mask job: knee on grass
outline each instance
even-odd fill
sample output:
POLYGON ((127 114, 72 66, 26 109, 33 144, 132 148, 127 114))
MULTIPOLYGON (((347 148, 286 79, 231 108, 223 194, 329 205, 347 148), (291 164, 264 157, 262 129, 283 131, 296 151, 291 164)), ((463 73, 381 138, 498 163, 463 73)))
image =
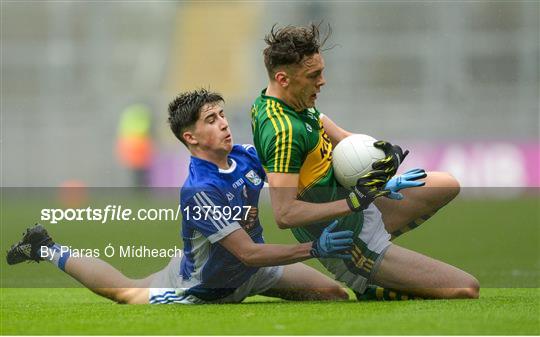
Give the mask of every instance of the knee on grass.
POLYGON ((313 291, 313 299, 315 300, 328 301, 347 300, 349 299, 349 295, 347 291, 343 288, 339 287, 333 287, 331 288, 317 289, 313 291))
POLYGON ((479 297, 480 286, 478 281, 476 278, 472 277, 467 281, 467 287, 453 289, 453 293, 451 297, 457 299, 478 299, 479 297))
POLYGON ((341 287, 332 289, 331 294, 332 300, 347 300, 349 299, 349 295, 347 291, 343 288, 339 288, 341 287))
POLYGON ((139 288, 117 288, 112 298, 111 299, 119 304, 140 304, 140 296, 141 289, 139 288))

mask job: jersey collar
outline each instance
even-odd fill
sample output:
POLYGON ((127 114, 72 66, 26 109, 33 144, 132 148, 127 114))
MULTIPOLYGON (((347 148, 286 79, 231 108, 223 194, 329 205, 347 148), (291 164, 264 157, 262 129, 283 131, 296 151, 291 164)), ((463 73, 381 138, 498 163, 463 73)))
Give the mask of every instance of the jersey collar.
POLYGON ((236 169, 237 165, 236 161, 230 157, 228 159, 230 165, 229 169, 221 169, 215 164, 211 162, 198 157, 192 156, 191 157, 191 166, 194 167, 204 167, 211 171, 220 172, 218 173, 228 174, 232 173, 236 169))
POLYGON ((297 113, 304 113, 308 110, 305 109, 301 111, 297 111, 289 105, 282 100, 273 96, 270 96, 266 95, 266 92, 267 88, 264 88, 261 92, 261 97, 264 99, 272 99, 289 108, 289 110, 293 111, 297 113))
POLYGON ((228 158, 229 164, 229 169, 225 169, 217 168, 219 169, 219 173, 225 174, 229 174, 235 171, 237 164, 235 160, 231 158, 228 158))

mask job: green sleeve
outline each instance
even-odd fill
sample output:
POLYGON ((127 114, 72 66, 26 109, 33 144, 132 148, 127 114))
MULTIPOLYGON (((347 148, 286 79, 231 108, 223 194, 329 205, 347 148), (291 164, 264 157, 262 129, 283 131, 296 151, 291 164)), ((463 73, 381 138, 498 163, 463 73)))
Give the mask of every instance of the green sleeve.
POLYGON ((267 172, 286 173, 299 173, 303 161, 305 157, 306 142, 304 132, 299 128, 295 128, 289 117, 285 115, 272 114, 271 118, 267 118, 260 124, 254 137, 258 137, 258 146, 257 150, 262 163, 267 172))

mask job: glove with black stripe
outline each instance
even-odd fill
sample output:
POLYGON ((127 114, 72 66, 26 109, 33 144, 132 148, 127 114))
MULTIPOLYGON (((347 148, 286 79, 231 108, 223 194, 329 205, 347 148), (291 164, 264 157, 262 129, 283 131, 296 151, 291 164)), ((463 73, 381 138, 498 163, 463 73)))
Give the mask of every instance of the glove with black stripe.
POLYGON ((390 191, 384 189, 386 181, 386 173, 381 170, 375 170, 359 178, 356 185, 352 189, 349 195, 346 199, 349 207, 352 211, 358 212, 367 208, 376 198, 390 194, 390 191))
POLYGON ((384 151, 386 157, 373 163, 371 167, 375 170, 380 170, 384 172, 385 176, 385 182, 389 181, 396 173, 400 165, 404 160, 409 153, 408 150, 403 151, 401 147, 397 145, 392 145, 391 143, 384 141, 378 141, 373 144, 375 148, 378 148, 384 151))

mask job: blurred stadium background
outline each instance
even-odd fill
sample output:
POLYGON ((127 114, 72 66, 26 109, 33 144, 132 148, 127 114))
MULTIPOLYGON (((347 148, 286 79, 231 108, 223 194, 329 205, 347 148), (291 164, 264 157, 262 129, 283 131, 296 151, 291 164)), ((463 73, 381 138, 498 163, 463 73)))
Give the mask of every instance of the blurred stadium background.
POLYGON ((133 128, 145 136, 142 167, 149 172, 146 183, 152 186, 179 186, 185 174, 187 152, 173 136, 165 122, 168 101, 179 91, 205 86, 225 94, 227 110, 236 142, 252 142, 249 115, 250 105, 267 81, 262 59, 263 37, 274 23, 299 25, 321 20, 332 25, 333 33, 328 44, 334 48, 325 52, 327 82, 318 101, 318 108, 350 130, 404 143, 414 150, 407 165, 422 165, 429 169, 446 169, 457 175, 465 186, 539 186, 539 2, 319 2, 198 3, 194 2, 1 2, 2 81, 2 186, 58 186, 64 184, 95 186, 131 186, 142 183, 118 158, 119 138, 128 127, 120 122, 135 103, 149 121, 133 128))
MULTIPOLYGON (((399 244, 458 266, 477 276, 483 287, 540 287, 539 122, 540 2, 520 2, 259 2, 247 3, 147 2, 75 2, 1 1, 1 163, 0 252, 19 239, 21 231, 39 218, 40 209, 113 205, 135 208, 175 208, 189 158, 187 151, 171 133, 166 122, 168 103, 178 92, 204 86, 223 93, 227 101, 227 111, 236 142, 251 142, 250 113, 251 103, 268 81, 262 60, 263 38, 274 23, 301 25, 322 20, 334 30, 325 53, 327 82, 318 101, 318 108, 349 130, 401 143, 412 150, 404 166, 451 171, 464 186, 505 188, 462 189, 461 198, 439 212, 429 223, 397 240, 399 244), (170 188, 154 193, 129 187, 138 185, 170 188), (483 198, 488 190, 496 195, 511 196, 503 201, 483 198), (113 187, 66 190, 57 186, 113 187), (463 198, 480 192, 481 198, 463 198)), ((45 223, 57 242, 75 247, 104 249, 108 245, 144 245, 161 249, 178 245, 178 221, 126 222, 97 223, 72 221, 69 225, 45 223)), ((46 264, 9 267, 1 260, 0 287, 70 287, 79 285, 46 264), (39 278, 32 277, 39 270, 39 278)), ((107 260, 131 276, 141 276, 164 267, 169 258, 146 259, 113 257, 107 260)), ((271 208, 265 201, 260 209, 267 242, 293 243, 292 234, 274 227, 271 208)), ((309 264, 322 269, 318 262, 310 260, 309 264)))

